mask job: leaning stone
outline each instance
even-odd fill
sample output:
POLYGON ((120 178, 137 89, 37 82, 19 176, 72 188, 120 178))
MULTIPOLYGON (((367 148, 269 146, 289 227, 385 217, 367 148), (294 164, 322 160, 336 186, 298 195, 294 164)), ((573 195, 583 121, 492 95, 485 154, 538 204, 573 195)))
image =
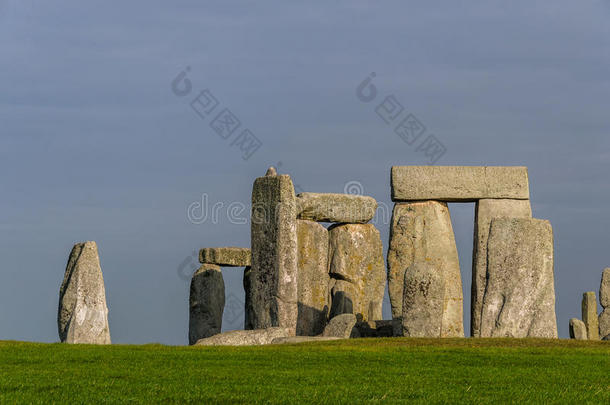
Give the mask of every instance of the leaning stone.
POLYGON ((402 311, 402 332, 403 336, 412 337, 441 337, 444 303, 445 285, 445 281, 441 271, 429 263, 416 261, 406 270, 405 275, 402 311))
POLYGON ((441 337, 463 337, 463 297, 459 261, 449 210, 446 203, 435 201, 424 201, 409 203, 397 203, 394 207, 390 232, 390 243, 388 253, 388 286, 393 318, 397 319, 403 316, 403 293, 405 278, 405 270, 415 263, 425 262, 433 266, 443 277, 444 294, 443 317, 441 337))
POLYGON ((356 322, 355 329, 357 332, 358 337, 393 337, 393 320, 378 320, 374 321, 356 322))
POLYGON ((200 263, 213 264, 225 267, 245 267, 251 265, 251 252, 249 248, 231 247, 222 247, 218 248, 204 248, 199 251, 199 259, 200 263))
POLYGON ((606 309, 602 311, 598 318, 599 331, 599 335, 602 340, 609 340, 608 338, 610 335, 610 308, 606 308, 606 309))
POLYGON ((249 330, 238 330, 225 332, 197 341, 195 345, 210 346, 238 346, 261 345, 270 344, 276 338, 291 336, 293 332, 292 328, 270 327, 272 328, 249 330))
POLYGON ((298 260, 298 313, 296 334, 302 336, 314 336, 322 333, 327 322, 329 311, 329 305, 328 298, 329 294, 328 251, 329 236, 326 228, 318 223, 304 220, 297 220, 298 260))
POLYGON ((529 187, 527 167, 462 166, 393 166, 391 170, 392 201, 438 200, 443 201, 460 201, 471 202, 481 199, 497 198, 504 199, 529 199, 529 187))
POLYGON ((600 286, 599 295, 600 299, 600 303, 603 308, 607 308, 610 307, 610 268, 606 268, 602 273, 602 276, 600 286))
POLYGON ((325 328, 323 332, 322 336, 329 337, 336 337, 345 339, 349 338, 352 334, 354 327, 356 323, 356 317, 354 314, 350 314, 346 313, 346 314, 337 315, 331 319, 325 328))
POLYGON ((254 328, 258 329, 272 327, 287 327, 296 332, 298 310, 297 273, 297 253, 296 208, 293 184, 289 175, 271 175, 256 179, 253 186, 252 197, 251 237, 252 259, 250 280, 252 293, 250 299, 252 311, 250 320, 254 328))
POLYGON ((481 324, 481 337, 526 337, 557 338, 553 265, 553 237, 551 224, 545 220, 521 218, 494 218, 491 223, 487 252, 488 258, 487 285, 483 301, 481 324))
POLYGON ((338 337, 314 336, 293 336, 289 337, 284 337, 276 338, 270 343, 275 344, 291 344, 306 343, 324 341, 338 340, 342 339, 338 337))
POLYGON ((332 277, 337 279, 333 291, 333 300, 331 310, 331 317, 344 312, 349 312, 344 308, 351 304, 353 313, 363 320, 376 319, 382 319, 382 305, 385 288, 386 276, 383 255, 383 249, 379 231, 371 224, 341 224, 329 227, 329 271, 332 277), (336 310, 335 297, 343 295, 341 298, 344 310, 340 311, 336 310), (351 283, 351 288, 344 284, 351 283))
POLYGON ((586 292, 583 294, 582 305, 582 319, 586 327, 587 335, 588 340, 599 340, 600 336, 599 335, 598 316, 597 311, 597 304, 596 297, 594 292, 586 292))
POLYGON ((97 344, 111 344, 107 315, 108 311, 106 302, 104 281, 99 261, 98 251, 96 243, 92 241, 75 244, 70 254, 59 294, 58 317, 58 329, 61 342, 72 343, 97 344))
POLYGON ((575 318, 571 318, 569 322, 569 333, 571 339, 582 340, 587 340, 587 333, 585 325, 580 319, 575 318))
POLYGON ((301 193, 296 196, 298 218, 303 219, 321 222, 354 223, 366 223, 374 217, 377 207, 377 203, 374 198, 367 196, 345 194, 323 193, 301 193))
POLYGON ((487 261, 487 244, 490 225, 492 218, 501 217, 508 217, 531 218, 532 214, 529 200, 501 199, 484 199, 477 201, 475 207, 474 243, 471 294, 471 335, 474 337, 480 337, 480 328, 481 312, 486 283, 487 261))
POLYGON ((203 264, 194 274, 191 281, 189 305, 190 309, 189 316, 189 344, 192 345, 202 338, 206 338, 221 333, 222 319, 225 302, 225 286, 221 270, 219 266, 212 264, 203 264))

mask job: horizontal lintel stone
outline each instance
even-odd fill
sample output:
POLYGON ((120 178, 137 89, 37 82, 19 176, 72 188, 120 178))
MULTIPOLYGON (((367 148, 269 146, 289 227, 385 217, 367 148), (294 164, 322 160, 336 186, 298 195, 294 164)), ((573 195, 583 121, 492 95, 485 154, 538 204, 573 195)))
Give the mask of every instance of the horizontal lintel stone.
POLYGON ((251 265, 251 251, 249 248, 233 247, 219 247, 215 248, 202 248, 199 253, 199 259, 200 263, 211 264, 227 267, 245 267, 251 265))
POLYGON ((470 202, 482 199, 529 199, 529 185, 527 168, 520 166, 393 166, 391 170, 391 188, 393 201, 405 201, 436 200, 454 202, 470 202))
POLYGON ((347 194, 329 193, 314 193, 307 192, 296 195, 297 211, 297 218, 300 219, 322 222, 349 223, 367 223, 374 217, 377 207, 377 202, 373 197, 367 196, 347 194))

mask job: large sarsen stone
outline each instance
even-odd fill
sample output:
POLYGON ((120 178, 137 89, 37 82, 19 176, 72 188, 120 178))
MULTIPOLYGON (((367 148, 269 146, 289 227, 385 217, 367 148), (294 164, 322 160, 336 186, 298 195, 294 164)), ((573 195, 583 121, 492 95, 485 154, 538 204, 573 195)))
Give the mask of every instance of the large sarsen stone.
POLYGON ((222 319, 225 302, 225 286, 221 270, 219 266, 212 264, 203 264, 194 274, 191 281, 190 289, 189 308, 189 344, 193 345, 200 339, 212 336, 221 332, 222 319))
POLYGON ((374 217, 377 207, 377 203, 375 199, 369 196, 354 195, 348 194, 322 193, 299 193, 296 198, 298 219, 303 219, 321 222, 356 223, 365 223, 369 221, 374 217))
POLYGON ((202 248, 199 253, 199 259, 200 263, 214 264, 226 267, 245 267, 251 265, 251 251, 249 248, 231 247, 220 247, 216 248, 202 248))

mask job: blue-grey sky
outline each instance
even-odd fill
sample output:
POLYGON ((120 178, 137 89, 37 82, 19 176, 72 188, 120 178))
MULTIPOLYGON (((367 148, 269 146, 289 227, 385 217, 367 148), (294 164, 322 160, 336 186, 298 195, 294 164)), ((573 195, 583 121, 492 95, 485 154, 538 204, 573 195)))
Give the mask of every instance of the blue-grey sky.
MULTIPOLYGON (((192 252, 203 246, 249 246, 249 224, 238 223, 247 213, 226 215, 231 202, 249 205, 252 181, 276 163, 305 191, 342 192, 348 181, 360 182, 365 192, 391 208, 389 178, 391 165, 427 165, 430 159, 414 145, 408 145, 375 113, 375 107, 391 94, 427 128, 448 149, 436 165, 528 165, 534 217, 550 220, 554 228, 557 311, 560 336, 567 337, 568 319, 579 316, 582 292, 598 289, 602 268, 610 266, 609 236, 610 102, 610 1, 436 2, 245 2, 153 1, 105 2, 0 0, 0 298, 0 339, 58 341, 56 318, 59 287, 72 244, 83 240, 97 241, 105 280, 112 342, 186 344, 188 329, 188 279, 184 276, 196 268, 192 252), (209 125, 221 108, 228 108, 242 122, 239 130, 225 141, 209 125), (247 161, 232 140, 247 127, 263 144, 247 161), (219 108, 201 119, 189 104, 205 88, 219 101, 219 108), (187 209, 201 203, 204 194, 209 208, 221 205, 217 219, 189 221, 187 209), (356 97, 356 88, 372 71, 378 96, 367 104, 356 97), (188 66, 192 91, 184 97, 172 93, 171 81, 188 66)), ((465 297, 465 330, 468 326, 474 204, 451 204, 451 210, 461 262, 465 297)), ((243 298, 240 269, 224 269, 229 305, 240 305, 243 298)), ((230 307, 225 313, 226 329, 241 328, 242 314, 230 307)), ((384 245, 387 249, 388 225, 378 220, 384 245)))

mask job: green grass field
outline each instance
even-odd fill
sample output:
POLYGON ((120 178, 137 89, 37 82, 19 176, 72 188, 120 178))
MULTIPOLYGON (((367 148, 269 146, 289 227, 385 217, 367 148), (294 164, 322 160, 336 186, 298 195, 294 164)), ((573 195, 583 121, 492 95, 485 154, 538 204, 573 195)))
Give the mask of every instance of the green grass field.
POLYGON ((177 347, 157 345, 121 345, 103 346, 0 342, 0 403, 30 402, 96 403, 100 402, 285 403, 340 403, 373 402, 390 403, 412 401, 424 403, 526 402, 537 403, 610 403, 610 343, 560 340, 500 339, 427 339, 385 338, 249 347, 177 347))

